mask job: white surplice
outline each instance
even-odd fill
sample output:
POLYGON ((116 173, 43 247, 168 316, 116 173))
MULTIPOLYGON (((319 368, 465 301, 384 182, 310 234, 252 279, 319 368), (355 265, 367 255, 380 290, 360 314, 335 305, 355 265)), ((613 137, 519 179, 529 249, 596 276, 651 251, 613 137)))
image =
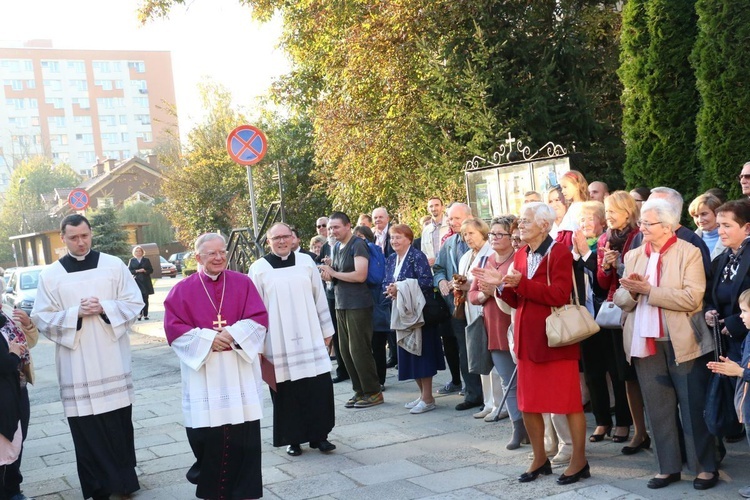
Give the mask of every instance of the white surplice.
POLYGON ((269 313, 269 334, 266 338, 264 354, 274 366, 277 382, 294 381, 330 372, 332 367, 324 339, 335 334, 323 283, 319 271, 311 258, 303 254, 295 254, 295 266, 274 269, 266 259, 258 259, 250 268, 248 273, 258 290, 269 313))
POLYGON ((143 307, 141 293, 129 270, 119 258, 101 253, 97 267, 89 270, 68 273, 59 261, 41 271, 32 318, 40 331, 56 344, 56 363, 65 417, 72 417, 101 414, 131 405, 134 399, 131 366, 130 342, 126 334, 143 307), (99 315, 82 317, 82 328, 77 329, 78 315, 81 299, 94 296, 99 299, 109 324, 99 315))

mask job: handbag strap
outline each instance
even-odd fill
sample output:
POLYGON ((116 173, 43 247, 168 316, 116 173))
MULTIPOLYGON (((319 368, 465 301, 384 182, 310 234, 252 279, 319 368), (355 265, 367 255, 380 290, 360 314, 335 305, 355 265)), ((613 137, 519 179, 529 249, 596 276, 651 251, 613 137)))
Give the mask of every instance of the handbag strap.
MULTIPOLYGON (((574 304, 578 307, 580 307, 580 302, 579 302, 577 285, 574 270, 571 268, 573 282, 574 294, 573 292, 570 304, 574 304)), ((550 277, 550 268, 551 252, 551 248, 546 256, 547 260, 547 282, 548 286, 551 286, 550 277)))

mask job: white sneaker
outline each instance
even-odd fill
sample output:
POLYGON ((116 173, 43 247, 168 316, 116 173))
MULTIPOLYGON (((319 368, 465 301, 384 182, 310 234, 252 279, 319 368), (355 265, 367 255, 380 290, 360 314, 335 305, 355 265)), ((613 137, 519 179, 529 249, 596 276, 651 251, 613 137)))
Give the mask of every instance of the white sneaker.
POLYGON ((484 417, 484 422, 493 422, 497 420, 501 420, 505 419, 509 417, 508 411, 499 411, 499 408, 497 408, 491 412, 491 413, 484 417))
POLYGON ((482 419, 486 417, 492 413, 492 409, 488 407, 485 406, 482 410, 478 412, 473 414, 473 417, 477 419, 482 419))
POLYGON ((551 464, 556 465, 562 465, 567 464, 569 463, 571 459, 571 455, 560 451, 551 459, 551 464))
POLYGON ((412 409, 418 405, 421 402, 421 398, 418 398, 415 400, 407 403, 403 406, 407 409, 412 409))
POLYGON ((423 401, 419 401, 417 405, 413 407, 410 411, 411 414, 419 414, 427 412, 435 409, 436 407, 435 403, 430 403, 428 404, 423 401))

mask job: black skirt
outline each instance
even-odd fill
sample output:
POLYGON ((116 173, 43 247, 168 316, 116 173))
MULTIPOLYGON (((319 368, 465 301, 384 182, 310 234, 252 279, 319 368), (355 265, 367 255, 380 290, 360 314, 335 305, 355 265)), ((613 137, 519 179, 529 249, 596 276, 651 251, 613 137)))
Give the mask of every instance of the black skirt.
POLYGON ((277 383, 276 390, 271 392, 274 407, 273 422, 273 446, 278 447, 293 444, 298 444, 325 440, 335 425, 335 413, 332 381, 329 372, 313 377, 277 383))

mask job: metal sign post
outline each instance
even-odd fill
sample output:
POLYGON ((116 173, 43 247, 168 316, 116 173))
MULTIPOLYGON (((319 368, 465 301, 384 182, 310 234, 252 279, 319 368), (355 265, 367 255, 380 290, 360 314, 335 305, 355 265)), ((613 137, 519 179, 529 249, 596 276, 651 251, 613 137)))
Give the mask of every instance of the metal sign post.
POLYGON ((257 239, 258 226, 252 173, 253 173, 252 165, 260 162, 265 155, 267 150, 267 140, 262 131, 255 127, 250 125, 241 125, 233 130, 227 137, 227 150, 230 157, 239 164, 247 166, 248 183, 253 225, 253 233, 257 239))

